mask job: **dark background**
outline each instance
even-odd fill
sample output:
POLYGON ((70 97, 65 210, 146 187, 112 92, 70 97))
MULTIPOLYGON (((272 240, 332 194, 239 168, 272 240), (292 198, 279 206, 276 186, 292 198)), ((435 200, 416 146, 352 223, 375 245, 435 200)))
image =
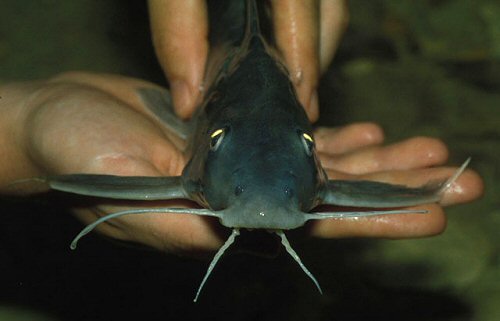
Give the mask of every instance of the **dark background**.
MULTIPOLYGON (((450 147, 452 164, 459 164, 472 155, 471 167, 483 174, 486 184, 486 195, 480 202, 449 209, 449 227, 442 236, 427 239, 395 241, 379 240, 292 240, 296 250, 321 284, 325 293, 321 297, 292 259, 283 253, 275 259, 235 254, 223 258, 206 285, 198 304, 191 302, 208 262, 125 246, 94 235, 86 236, 76 252, 69 252, 69 242, 82 227, 64 208, 58 197, 23 200, 0 199, 0 320, 193 320, 197 319, 216 320, 457 320, 500 321, 500 208, 499 196, 500 112, 500 4, 495 0, 350 0, 351 24, 332 66, 323 78, 320 92, 322 124, 340 125, 357 121, 374 121, 383 125, 389 141, 420 135, 434 136, 444 140, 450 147)), ((0 82, 45 78, 66 70, 83 70, 115 73, 165 83, 150 44, 146 5, 143 1, 7 0, 0 3, 0 82)))

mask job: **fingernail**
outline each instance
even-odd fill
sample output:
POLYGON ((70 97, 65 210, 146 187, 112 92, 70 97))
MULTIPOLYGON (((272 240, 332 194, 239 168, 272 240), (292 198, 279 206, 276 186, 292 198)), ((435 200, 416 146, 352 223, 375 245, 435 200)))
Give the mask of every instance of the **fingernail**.
POLYGON ((170 83, 170 87, 174 108, 177 114, 182 118, 186 118, 190 116, 189 112, 192 108, 193 100, 193 96, 189 87, 187 83, 181 80, 177 80, 170 83))

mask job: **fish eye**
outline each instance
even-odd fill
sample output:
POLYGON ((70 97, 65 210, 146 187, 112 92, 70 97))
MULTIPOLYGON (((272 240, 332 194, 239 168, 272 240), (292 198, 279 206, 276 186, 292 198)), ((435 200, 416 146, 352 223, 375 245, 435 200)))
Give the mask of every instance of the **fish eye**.
POLYGON ((225 134, 225 128, 221 128, 216 130, 211 134, 210 135, 210 148, 212 151, 216 151, 219 147, 222 141, 225 134))
POLYGON ((308 134, 304 132, 300 134, 303 145, 307 154, 307 155, 311 156, 314 148, 314 140, 311 135, 308 134))

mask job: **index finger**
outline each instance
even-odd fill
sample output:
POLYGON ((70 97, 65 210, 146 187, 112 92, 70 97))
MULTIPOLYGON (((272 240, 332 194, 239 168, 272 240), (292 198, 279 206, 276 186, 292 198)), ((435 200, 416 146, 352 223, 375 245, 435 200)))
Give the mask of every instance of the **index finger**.
POLYGON ((291 79, 297 91, 299 100, 304 107, 309 117, 313 121, 318 119, 318 103, 316 89, 318 84, 319 72, 319 4, 317 0, 276 0, 271 2, 272 10, 274 33, 275 33, 277 45, 283 55, 288 68, 290 72, 291 79))
POLYGON ((206 4, 204 0, 148 0, 153 42, 157 56, 169 82, 175 111, 183 118, 187 118, 193 113, 200 93, 208 51, 208 21, 206 4))

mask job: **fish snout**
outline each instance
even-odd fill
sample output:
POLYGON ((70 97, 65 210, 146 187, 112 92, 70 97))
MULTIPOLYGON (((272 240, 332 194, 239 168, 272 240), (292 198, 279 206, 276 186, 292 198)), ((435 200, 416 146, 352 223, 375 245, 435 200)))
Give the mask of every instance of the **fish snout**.
MULTIPOLYGON (((244 199, 249 198, 254 198, 259 196, 259 194, 263 194, 272 195, 274 199, 277 199, 285 201, 287 200, 293 203, 297 203, 294 199, 296 194, 294 186, 288 186, 288 185, 276 188, 270 189, 264 188, 260 188, 256 187, 257 191, 255 192, 250 191, 245 185, 241 184, 237 184, 234 188, 234 195, 236 198, 240 198, 244 199)), ((248 200, 241 200, 244 202, 248 200)))
MULTIPOLYGON (((234 228, 263 229, 280 230, 294 229, 305 224, 305 213, 301 212, 297 206, 290 202, 283 202, 290 199, 287 194, 294 193, 290 190, 285 189, 282 193, 285 197, 277 198, 270 197, 270 195, 253 195, 252 198, 243 197, 233 204, 232 206, 225 209, 221 219, 221 224, 227 227, 234 228)), ((241 195, 245 193, 244 189, 243 191, 241 195)))
POLYGON ((276 171, 276 168, 269 168, 266 166, 258 169, 254 168, 245 170, 241 168, 232 173, 232 179, 234 190, 233 195, 238 198, 249 198, 253 199, 262 197, 263 196, 269 196, 273 199, 281 200, 294 203, 297 202, 293 199, 297 197, 298 183, 296 175, 292 171, 288 170, 276 171))
POLYGON ((303 225, 305 221, 305 215, 302 211, 304 186, 291 169, 277 170, 276 164, 260 164, 258 166, 244 167, 234 171, 230 183, 232 193, 228 199, 227 206, 221 218, 221 224, 228 227, 235 228, 262 229, 292 229, 303 225))

